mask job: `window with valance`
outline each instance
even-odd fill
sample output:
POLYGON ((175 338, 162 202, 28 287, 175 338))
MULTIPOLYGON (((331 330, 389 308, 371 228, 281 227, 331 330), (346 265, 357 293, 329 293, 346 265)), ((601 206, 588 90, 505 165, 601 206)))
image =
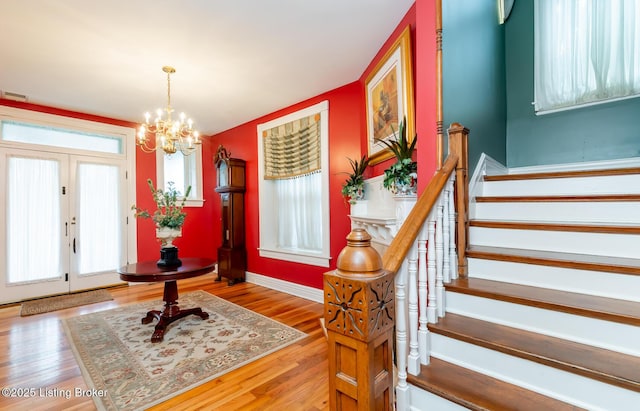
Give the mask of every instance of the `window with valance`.
POLYGON ((260 256, 323 266, 327 267, 330 256, 329 246, 328 177, 328 103, 324 102, 258 126, 260 222, 260 256))

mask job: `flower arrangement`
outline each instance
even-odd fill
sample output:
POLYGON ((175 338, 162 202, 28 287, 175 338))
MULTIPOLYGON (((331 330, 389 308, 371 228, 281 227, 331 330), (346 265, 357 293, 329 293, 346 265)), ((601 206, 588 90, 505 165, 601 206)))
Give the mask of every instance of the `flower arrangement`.
POLYGON ((181 194, 175 188, 173 182, 169 182, 167 190, 157 189, 153 186, 152 180, 148 178, 147 182, 157 207, 156 211, 151 215, 149 211, 140 209, 135 204, 130 208, 135 211, 135 217, 144 218, 152 218, 157 227, 161 228, 165 227, 173 229, 180 229, 185 221, 186 214, 183 210, 186 200, 191 190, 191 186, 188 187, 184 196, 180 201, 181 194))
POLYGON ((349 177, 343 184, 341 192, 344 198, 349 201, 350 204, 355 204, 356 201, 362 199, 364 196, 364 172, 369 164, 369 158, 364 154, 360 160, 360 161, 348 158, 352 169, 352 173, 346 173, 349 177))
POLYGON ((414 194, 417 189, 417 164, 412 158, 417 140, 417 134, 410 143, 406 136, 406 118, 398 124, 398 133, 394 132, 394 139, 390 140, 376 139, 392 151, 397 161, 384 171, 383 187, 391 191, 395 194, 414 194))

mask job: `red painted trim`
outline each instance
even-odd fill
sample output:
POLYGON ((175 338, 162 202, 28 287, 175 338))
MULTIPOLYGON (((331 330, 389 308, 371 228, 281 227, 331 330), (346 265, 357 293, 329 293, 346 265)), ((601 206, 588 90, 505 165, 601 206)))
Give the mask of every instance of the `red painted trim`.
POLYGON ((137 123, 112 118, 74 111, 32 103, 22 102, 0 98, 0 105, 33 111, 79 119, 126 127, 136 128, 140 125, 137 123))

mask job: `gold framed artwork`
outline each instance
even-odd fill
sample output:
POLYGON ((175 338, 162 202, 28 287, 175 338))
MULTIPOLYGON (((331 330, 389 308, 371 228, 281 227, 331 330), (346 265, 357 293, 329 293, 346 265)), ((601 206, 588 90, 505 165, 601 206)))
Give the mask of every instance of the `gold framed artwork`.
POLYGON ((393 137, 398 128, 399 122, 406 117, 406 130, 409 143, 413 140, 415 134, 414 117, 414 99, 410 31, 410 26, 407 26, 365 80, 368 154, 371 164, 376 164, 392 157, 393 153, 383 144, 378 140, 385 140, 393 137))

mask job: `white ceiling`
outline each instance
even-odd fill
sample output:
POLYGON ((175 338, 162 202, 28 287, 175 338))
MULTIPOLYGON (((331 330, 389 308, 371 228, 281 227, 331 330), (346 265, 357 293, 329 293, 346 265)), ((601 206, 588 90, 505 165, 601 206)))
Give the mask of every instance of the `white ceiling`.
POLYGON ((176 111, 184 111, 193 118, 197 128, 205 135, 217 133, 298 102, 357 80, 415 0, 108 0, 1 0, 0 43, 0 91, 26 95, 30 102, 137 122, 142 121, 144 113, 166 105, 166 76, 161 66, 172 65, 177 71, 171 78, 171 102, 176 111))

